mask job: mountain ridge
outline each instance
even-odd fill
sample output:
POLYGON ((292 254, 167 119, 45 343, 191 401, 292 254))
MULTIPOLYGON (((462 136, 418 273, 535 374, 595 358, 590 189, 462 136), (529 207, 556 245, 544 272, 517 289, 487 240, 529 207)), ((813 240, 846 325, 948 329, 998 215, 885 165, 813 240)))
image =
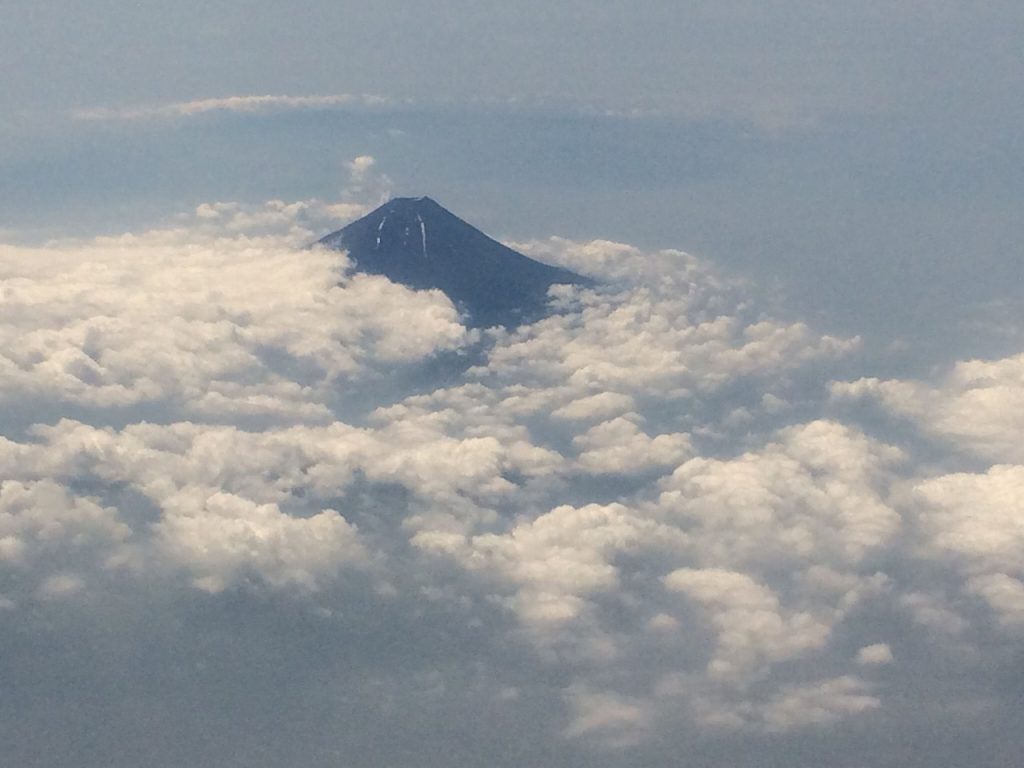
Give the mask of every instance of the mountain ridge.
POLYGON ((502 244, 466 222, 428 196, 393 198, 365 216, 320 239, 317 244, 330 249, 346 251, 357 272, 381 275, 414 289, 441 289, 466 316, 470 326, 483 327, 496 325, 513 326, 539 319, 547 310, 547 291, 554 284, 590 285, 594 281, 565 269, 536 261, 502 244))

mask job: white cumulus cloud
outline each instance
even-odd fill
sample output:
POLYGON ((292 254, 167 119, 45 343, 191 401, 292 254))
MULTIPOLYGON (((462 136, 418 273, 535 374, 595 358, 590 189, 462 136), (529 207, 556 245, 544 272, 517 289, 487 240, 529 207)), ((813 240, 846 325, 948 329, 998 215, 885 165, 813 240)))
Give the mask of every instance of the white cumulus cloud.
MULTIPOLYGON (((645 252, 624 244, 551 239, 521 245, 534 255, 595 277, 595 285, 554 288, 551 316, 516 329, 467 330, 447 297, 348 272, 345 255, 305 245, 360 212, 382 180, 368 154, 351 160, 349 202, 206 203, 160 230, 84 241, 0 247, 0 395, 5 415, 0 425, 0 603, 6 619, 91 605, 137 604, 179 627, 233 605, 231 617, 266 622, 246 642, 269 643, 307 621, 335 622, 308 635, 321 657, 314 676, 337 704, 351 685, 365 719, 378 725, 415 705, 444 716, 473 710, 505 725, 542 704, 552 738, 619 756, 694 735, 713 741, 739 730, 754 739, 834 726, 927 698, 927 680, 968 677, 981 648, 1006 650, 1024 627, 1024 535, 1018 518, 1024 489, 1015 408, 1020 360, 964 363, 934 382, 863 378, 829 385, 860 345, 763 312, 751 287, 680 251, 645 252), (880 403, 882 424, 846 413, 855 397, 880 403), (896 418, 917 424, 929 447, 898 428, 896 418)), ((227 109, 316 108, 330 103, 257 101, 173 107, 173 115, 227 109)), ((193 666, 169 650, 170 669, 193 666)), ((975 699, 993 698, 980 675, 975 699)), ((25 632, 58 631, 30 621, 25 632)))

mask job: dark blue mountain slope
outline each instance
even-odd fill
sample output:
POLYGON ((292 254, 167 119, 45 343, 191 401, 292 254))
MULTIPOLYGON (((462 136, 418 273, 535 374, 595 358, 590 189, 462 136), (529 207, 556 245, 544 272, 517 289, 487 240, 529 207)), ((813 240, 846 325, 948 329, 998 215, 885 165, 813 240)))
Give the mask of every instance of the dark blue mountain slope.
POLYGON ((499 243, 459 218, 428 197, 393 199, 364 217, 321 239, 318 244, 332 249, 345 250, 359 272, 378 274, 415 289, 440 289, 464 312, 470 325, 480 327, 496 325, 513 326, 536 319, 546 312, 547 289, 554 284, 592 284, 590 280, 570 271, 535 261, 499 243))

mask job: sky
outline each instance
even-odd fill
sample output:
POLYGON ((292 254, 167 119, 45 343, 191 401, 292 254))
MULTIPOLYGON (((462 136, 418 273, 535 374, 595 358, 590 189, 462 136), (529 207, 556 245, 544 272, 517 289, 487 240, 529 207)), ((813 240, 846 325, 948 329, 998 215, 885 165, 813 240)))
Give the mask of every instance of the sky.
POLYGON ((1024 9, 1012 2, 533 2, 262 2, 14 2, 0 4, 0 617, 0 731, 10 763, 27 766, 701 766, 1009 766, 1020 752, 1024 605, 1024 347, 1020 263, 1024 9), (469 329, 446 297, 351 273, 344 254, 305 247, 394 195, 426 195, 526 254, 594 277, 595 285, 554 289, 551 317, 517 329, 469 329))

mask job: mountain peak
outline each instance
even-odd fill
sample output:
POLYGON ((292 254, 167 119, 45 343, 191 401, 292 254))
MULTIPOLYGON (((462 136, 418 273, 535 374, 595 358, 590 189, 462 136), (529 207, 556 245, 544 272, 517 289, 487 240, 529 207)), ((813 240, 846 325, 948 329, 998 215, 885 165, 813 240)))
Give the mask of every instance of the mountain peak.
POLYGON ((453 215, 434 200, 427 196, 421 196, 419 197, 396 197, 389 200, 373 212, 382 211, 400 212, 401 211, 415 211, 427 213, 432 213, 443 212, 449 215, 453 215))
POLYGON ((441 207, 437 202, 428 196, 421 196, 417 197, 398 197, 392 198, 382 205, 385 207, 392 207, 415 206, 419 205, 427 207, 441 207))
POLYGON ((381 275, 415 289, 440 289, 463 311, 473 326, 507 325, 511 327, 544 315, 548 287, 555 284, 589 284, 589 280, 570 271, 533 260, 492 239, 430 198, 424 196, 394 198, 360 219, 321 239, 318 243, 330 249, 346 250, 357 271, 381 275))

